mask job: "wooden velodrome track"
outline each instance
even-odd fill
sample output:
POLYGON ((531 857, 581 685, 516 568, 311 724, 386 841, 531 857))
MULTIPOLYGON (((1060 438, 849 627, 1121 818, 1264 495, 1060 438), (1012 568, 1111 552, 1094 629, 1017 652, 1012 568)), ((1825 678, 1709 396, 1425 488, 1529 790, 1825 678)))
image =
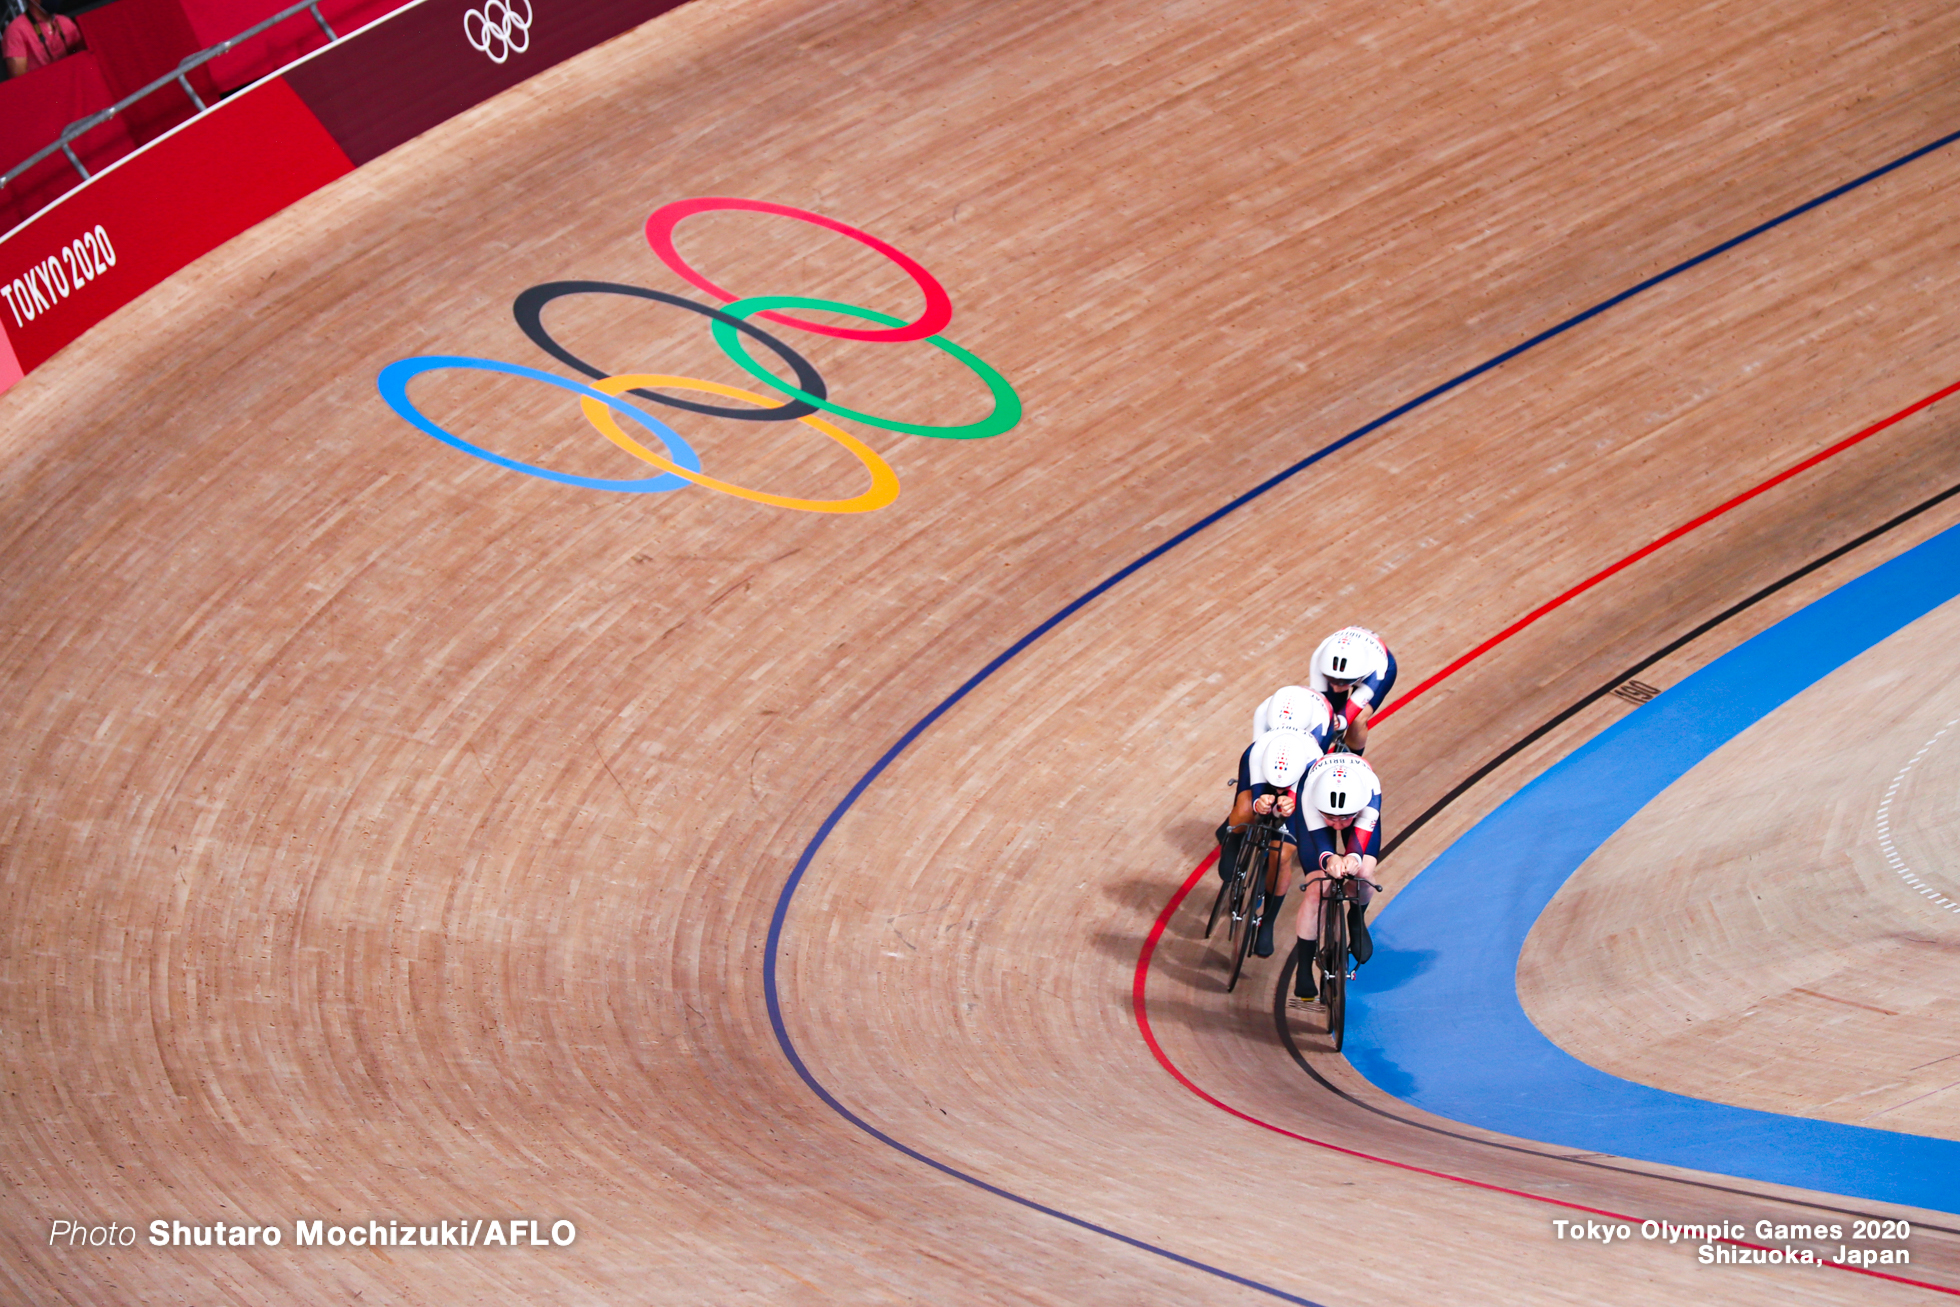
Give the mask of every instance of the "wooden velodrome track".
MULTIPOLYGON (((216 252, 95 331, 1 400, 5 787, 1 814, 4 1283, 16 1302, 574 1302, 1313 1303, 1909 1302, 1934 1291, 1842 1272, 1701 1267, 1688 1246, 1561 1244, 1555 1202, 1672 1220, 1811 1220, 1845 1200, 1501 1139, 1427 1117, 1368 1086, 1292 1015, 1293 1058, 1273 1025, 1274 959, 1227 997, 1192 897, 1170 920, 1147 977, 1147 1017, 1167 1059, 1209 1095, 1326 1149, 1217 1110, 1164 1071, 1140 1036, 1131 991, 1145 938, 1208 845, 1251 708, 1345 622, 1387 632, 1410 689, 1533 609, 1676 526, 1959 378, 1958 147, 1937 149, 1589 318, 1334 452, 1080 606, 937 718, 812 840, 906 730, 1070 601, 1274 474, 1553 325, 1960 128, 1960 16, 1948 5, 1277 4, 695 2, 400 149, 216 252), (511 300, 534 283, 583 278, 694 293, 648 253, 639 227, 654 206, 692 195, 746 196, 830 213, 918 257, 951 292, 954 339, 1010 377, 1027 407, 1019 428, 987 442, 932 441, 850 425, 896 468, 904 494, 869 515, 798 514, 713 493, 620 496, 517 476, 416 433, 378 400, 375 374, 400 356, 456 353, 553 368, 512 324, 511 300), (295 1249, 290 1225, 468 1217, 575 1221, 568 1249, 295 1249), (285 1224, 280 1249, 48 1247, 51 1220, 285 1224)), ((1614 575, 1409 702, 1372 742, 1394 834, 1513 741, 1726 608, 1960 481, 1960 397, 1910 417, 1614 575)), ((1936 1011, 1903 1034, 1851 991, 1829 1021, 1780 1018, 1764 1049, 1686 1039, 1653 1006, 1706 1001, 1661 974, 1685 961, 1740 975, 1834 946, 1796 892, 1749 931, 1675 893, 1645 923, 1666 946, 1600 961, 1571 982, 1526 956, 1526 1006, 1602 1065, 1689 1091, 1825 1116, 1950 1034, 1936 1011)), ((918 311, 891 264, 844 239, 782 218, 710 213, 682 227, 682 251, 726 286, 918 311)), ((412 390, 438 421, 507 455, 594 477, 639 476, 558 391, 518 378, 452 371, 412 390)), ((925 346, 830 341, 783 330, 848 405, 934 423, 982 418, 987 398, 968 372, 925 346)), ((602 367, 745 382, 691 314, 590 295, 547 311, 557 337, 602 367)), ((863 474, 808 428, 668 415, 719 478, 814 497, 856 494, 863 474)), ((1960 498, 1921 511, 1643 670, 1663 687, 1824 592, 1960 520, 1960 498)), ((1573 715, 1439 813, 1383 863, 1393 888, 1541 768, 1629 709, 1609 695, 1573 715)), ((1912 1280, 1960 1287, 1960 1217, 1914 1212, 1912 1280)), ((1905 960, 1901 988, 1951 992, 1951 914, 1905 960)), ((1637 908, 1602 889, 1597 922, 1560 906, 1543 927, 1581 944, 1637 908)), ((1932 732, 1899 700, 1871 728, 1901 758, 1932 732)), ((1801 802, 1732 819, 1801 850, 1801 802)), ((1960 1136, 1960 1114, 1932 1099, 1904 1128, 1960 1136)), ((1931 642, 1908 689, 1943 683, 1952 640, 1931 642)))

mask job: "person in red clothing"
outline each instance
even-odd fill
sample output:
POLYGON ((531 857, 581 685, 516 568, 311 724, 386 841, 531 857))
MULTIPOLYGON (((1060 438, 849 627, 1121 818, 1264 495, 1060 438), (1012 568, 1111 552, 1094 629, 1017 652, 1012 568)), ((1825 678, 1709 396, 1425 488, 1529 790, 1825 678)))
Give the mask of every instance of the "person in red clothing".
POLYGON ((50 16, 41 0, 27 0, 26 11, 6 26, 4 38, 4 55, 8 75, 15 78, 30 70, 42 67, 85 47, 83 36, 75 23, 65 16, 50 16))

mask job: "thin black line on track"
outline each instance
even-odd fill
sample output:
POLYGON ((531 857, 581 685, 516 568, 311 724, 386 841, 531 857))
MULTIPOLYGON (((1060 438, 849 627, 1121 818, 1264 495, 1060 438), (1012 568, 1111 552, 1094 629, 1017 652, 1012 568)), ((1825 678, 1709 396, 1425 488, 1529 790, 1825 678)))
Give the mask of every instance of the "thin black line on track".
MULTIPOLYGON (((1434 817, 1517 754, 1637 674, 1807 576, 1959 495, 1960 484, 1956 484, 1813 560, 1710 618, 1585 696, 1506 748, 1431 806, 1383 848, 1383 859, 1434 817)), ((1659 1174, 1572 1155, 1550 1152, 1462 1133, 1406 1117, 1355 1096, 1327 1079, 1305 1056, 1294 1037, 1288 1017, 1288 992, 1296 961, 1290 956, 1281 969, 1275 992, 1273 1013, 1278 1035, 1296 1065, 1328 1092, 1373 1114, 1427 1132, 1494 1149, 1636 1177, 1758 1200, 1762 1202, 1860 1217, 1870 1212, 1681 1177, 1659 1174)), ((1914 1221, 1914 1227, 1960 1237, 1960 1229, 1914 1221)))

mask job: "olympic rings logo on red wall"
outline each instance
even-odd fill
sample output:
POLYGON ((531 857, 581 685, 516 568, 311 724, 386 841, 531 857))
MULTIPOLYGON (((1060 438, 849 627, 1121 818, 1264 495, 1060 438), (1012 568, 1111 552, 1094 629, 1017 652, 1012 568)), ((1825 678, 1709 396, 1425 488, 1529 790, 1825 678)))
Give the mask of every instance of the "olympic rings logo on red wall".
POLYGON ((511 54, 520 54, 528 51, 529 33, 534 17, 530 0, 514 0, 524 8, 521 17, 509 0, 486 0, 482 11, 469 10, 464 14, 463 25, 467 41, 474 48, 485 54, 495 64, 503 64, 511 54), (473 30, 470 19, 477 19, 477 25, 473 30))
POLYGON ((663 493, 698 485, 752 501, 805 512, 867 512, 886 506, 899 495, 898 478, 883 457, 818 411, 878 429, 939 439, 984 439, 1013 429, 1023 413, 1018 394, 996 370, 940 333, 952 316, 951 298, 920 263, 875 236, 820 214, 770 202, 724 197, 702 197, 673 202, 654 211, 644 227, 649 247, 671 270, 724 305, 718 307, 657 290, 609 282, 567 281, 534 286, 516 297, 512 312, 526 336, 559 362, 592 380, 590 385, 511 362, 463 356, 420 356, 389 363, 378 376, 379 393, 395 412, 419 430, 478 459, 530 476, 567 485, 634 493, 663 493), (790 217, 842 234, 886 257, 908 275, 925 295, 925 309, 912 323, 859 305, 803 296, 763 295, 739 298, 681 259, 673 240, 674 227, 691 215, 716 210, 736 210, 790 217), (615 445, 657 471, 656 475, 622 479, 584 477, 518 461, 470 443, 425 416, 407 396, 408 382, 424 373, 446 370, 483 371, 525 377, 577 395, 584 419, 615 445), (916 423, 863 412, 835 403, 822 376, 803 355, 749 319, 754 318, 830 338, 879 343, 922 342, 962 363, 990 390, 994 410, 981 421, 951 425, 916 423), (707 318, 713 339, 733 363, 787 400, 712 381, 657 373, 608 374, 571 353, 544 330, 543 307, 559 297, 581 294, 622 295, 667 304, 707 318), (871 477, 871 489, 848 499, 818 500, 768 493, 706 475, 693 448, 672 427, 626 400, 628 396, 699 415, 746 421, 798 421, 826 435, 857 457, 871 477), (878 326, 837 327, 784 313, 784 309, 826 311, 878 326), (780 379, 756 360, 744 338, 774 354, 796 377, 795 385, 780 379), (739 401, 740 406, 717 405, 661 393, 661 389, 693 392, 739 401), (665 452, 657 454, 629 434, 620 417, 655 437, 665 452))

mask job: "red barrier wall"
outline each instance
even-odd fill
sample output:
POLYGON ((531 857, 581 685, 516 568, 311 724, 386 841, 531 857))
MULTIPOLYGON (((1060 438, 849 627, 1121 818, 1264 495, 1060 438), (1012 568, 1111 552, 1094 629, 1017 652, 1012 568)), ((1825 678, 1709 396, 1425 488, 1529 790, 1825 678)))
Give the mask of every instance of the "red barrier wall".
POLYGON ((245 92, 65 198, 0 245, 0 315, 19 365, 29 372, 95 323, 203 254, 351 169, 349 160, 289 87, 275 79, 245 92))
POLYGON ((676 6, 682 0, 527 0, 480 0, 425 0, 285 76, 357 165, 366 162, 494 94, 676 6), (521 30, 511 27, 509 43, 466 14, 523 15, 528 9, 531 21, 521 30), (470 41, 474 33, 489 49, 478 49, 470 41))
MULTIPOLYGON (((93 52, 82 51, 0 84, 0 159, 2 172, 56 140, 68 124, 109 106, 114 101, 93 52)), ((58 153, 41 162, 0 191, 0 230, 10 229, 82 181, 65 155, 58 153)), ((121 120, 113 119, 77 139, 74 150, 92 174, 103 169, 135 147, 121 120)))
MULTIPOLYGON (((182 59, 205 48, 195 35, 178 0, 117 0, 113 3, 84 14, 77 20, 90 51, 96 56, 113 100, 118 100, 176 69, 182 59)), ((126 109, 123 116, 131 137, 139 144, 150 141, 196 112, 192 102, 179 88, 170 85, 126 109)), ((208 71, 200 67, 187 76, 207 105, 220 98, 208 71)))
POLYGON ((259 83, 150 144, 0 240, 0 392, 111 313, 191 262, 333 179, 490 96, 676 6, 684 0, 532 0, 529 26, 520 23, 526 0, 477 0, 417 0, 403 10, 281 75, 259 83), (496 37, 483 25, 486 12, 500 24, 496 37))
MULTIPOLYGON (((303 11, 207 64, 217 82, 227 90, 243 86, 273 73, 303 56, 328 44, 326 36, 310 11, 303 11)), ((222 42, 287 8, 298 0, 172 0, 180 4, 199 40, 199 50, 222 42)), ((338 37, 343 37, 403 6, 406 0, 320 0, 319 9, 338 37)))

